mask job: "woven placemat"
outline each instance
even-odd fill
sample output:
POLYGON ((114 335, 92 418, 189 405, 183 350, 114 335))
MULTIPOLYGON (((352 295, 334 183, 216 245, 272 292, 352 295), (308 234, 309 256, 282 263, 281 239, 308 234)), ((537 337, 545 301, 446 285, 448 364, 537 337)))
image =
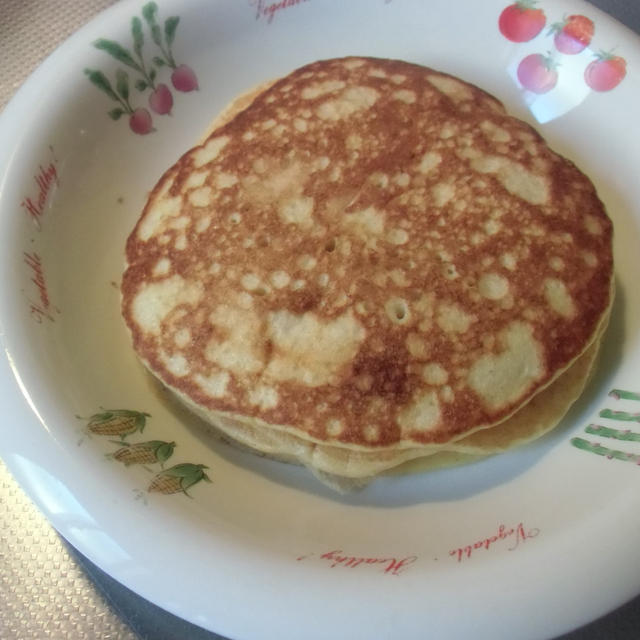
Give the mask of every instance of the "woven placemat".
MULTIPOLYGON (((4 640, 51 639, 92 640, 102 639, 134 640, 138 637, 109 605, 55 531, 14 480, 0 460, 0 637, 4 640)), ((100 11, 112 4, 114 0, 55 1, 0 0, 0 108, 1 110, 32 71, 63 41, 100 11)))

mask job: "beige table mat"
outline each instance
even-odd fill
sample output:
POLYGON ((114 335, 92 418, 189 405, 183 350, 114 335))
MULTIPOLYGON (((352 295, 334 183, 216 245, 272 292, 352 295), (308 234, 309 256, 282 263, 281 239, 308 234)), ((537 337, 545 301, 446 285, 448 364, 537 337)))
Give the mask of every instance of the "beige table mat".
MULTIPOLYGON (((26 496, 9 473, 5 465, 0 460, 0 639, 5 640, 42 639, 135 640, 136 636, 117 616, 98 592, 47 521, 26 496)), ((4 106, 27 77, 58 45, 100 11, 112 4, 115 0, 0 0, 0 110, 4 106)))

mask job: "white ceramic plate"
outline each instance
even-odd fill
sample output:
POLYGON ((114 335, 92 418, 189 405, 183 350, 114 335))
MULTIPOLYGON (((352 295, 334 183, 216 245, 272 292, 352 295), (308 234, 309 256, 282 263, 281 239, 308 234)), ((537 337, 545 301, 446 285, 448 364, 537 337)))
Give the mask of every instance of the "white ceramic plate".
POLYGON ((640 469, 635 463, 640 443, 586 432, 592 422, 619 431, 638 425, 639 400, 608 395, 614 389, 640 393, 639 206, 637 107, 640 100, 640 47, 637 37, 589 5, 576 1, 539 0, 546 24, 539 34, 540 14, 505 15, 501 32, 498 21, 509 0, 288 0, 278 3, 260 0, 159 1, 156 32, 142 15, 143 2, 120 2, 69 40, 30 78, 3 114, 0 125, 1 327, 4 352, 0 382, 3 411, 0 453, 14 474, 59 531, 97 565, 142 596, 193 623, 237 639, 478 637, 482 638, 546 638, 585 623, 640 593, 640 469), (501 98, 513 113, 534 124, 558 150, 574 160, 593 179, 614 220, 618 294, 597 374, 559 429, 532 446, 466 467, 410 477, 380 479, 361 493, 341 498, 320 485, 304 470, 250 456, 216 442, 165 399, 138 366, 119 315, 119 291, 124 242, 154 182, 200 135, 216 112, 238 93, 314 59, 349 54, 397 57, 435 67, 474 82, 501 98), (567 44, 547 33, 550 25, 573 13, 588 16, 596 30, 583 53, 562 53, 567 44), (555 87, 538 94, 555 80, 534 68, 518 76, 520 60, 549 51, 560 64, 555 87), (150 101, 157 111, 165 111, 171 93, 172 115, 154 113, 149 103, 151 82, 167 85, 150 101), (602 48, 625 60, 627 73, 620 83, 622 62, 593 58, 602 48), (130 130, 130 112, 138 110, 133 127, 144 131, 150 115, 154 130, 144 136, 130 130), (104 415, 107 408, 141 413, 104 415), (112 43, 128 48, 131 60, 112 43), (172 80, 172 66, 183 67, 172 80), (145 66, 136 57, 136 41, 145 66))

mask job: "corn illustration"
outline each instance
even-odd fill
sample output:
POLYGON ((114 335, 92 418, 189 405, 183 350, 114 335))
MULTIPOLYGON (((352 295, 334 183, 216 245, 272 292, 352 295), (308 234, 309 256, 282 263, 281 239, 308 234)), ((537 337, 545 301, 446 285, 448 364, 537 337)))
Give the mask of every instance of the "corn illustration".
POLYGON ((160 472, 153 479, 148 488, 148 493, 157 493, 168 495, 181 492, 190 497, 191 497, 187 491, 190 487, 203 480, 212 482, 203 470, 209 468, 202 464, 182 463, 160 472))
POLYGON ((138 431, 142 432, 146 424, 146 419, 150 414, 137 411, 122 409, 105 410, 90 417, 87 426, 88 430, 94 434, 101 435, 120 436, 121 439, 138 431))
POLYGON ((148 465, 158 463, 162 464, 172 456, 176 443, 157 440, 153 440, 134 444, 123 443, 123 446, 109 456, 122 463, 127 467, 134 464, 148 465))

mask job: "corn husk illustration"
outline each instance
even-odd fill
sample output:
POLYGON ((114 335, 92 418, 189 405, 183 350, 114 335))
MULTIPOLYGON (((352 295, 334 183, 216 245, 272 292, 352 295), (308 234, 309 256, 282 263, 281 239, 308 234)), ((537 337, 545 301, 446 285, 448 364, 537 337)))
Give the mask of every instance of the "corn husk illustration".
POLYGON ((138 431, 142 432, 146 424, 146 418, 151 416, 148 413, 123 409, 117 409, 115 410, 105 410, 90 417, 87 426, 88 430, 97 435, 107 435, 112 436, 117 435, 122 439, 138 431))
POLYGON ((144 442, 132 444, 124 442, 122 447, 109 456, 127 466, 135 464, 147 465, 159 463, 162 464, 172 456, 176 443, 157 440, 153 440, 144 442))
POLYGON ((167 495, 183 492, 187 496, 191 497, 187 491, 192 486, 203 480, 212 482, 203 470, 209 468, 201 464, 181 463, 160 472, 153 479, 148 488, 148 493, 159 493, 167 495))

